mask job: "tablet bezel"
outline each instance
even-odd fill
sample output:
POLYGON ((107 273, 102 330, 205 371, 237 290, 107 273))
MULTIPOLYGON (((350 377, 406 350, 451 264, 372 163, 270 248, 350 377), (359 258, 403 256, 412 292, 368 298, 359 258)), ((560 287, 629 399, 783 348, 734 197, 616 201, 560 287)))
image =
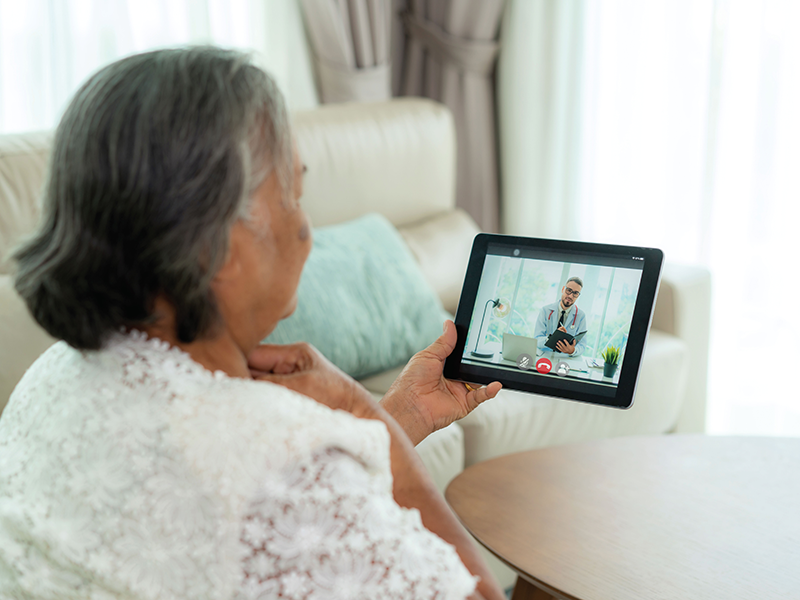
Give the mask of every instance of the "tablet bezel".
POLYGON ((500 381, 504 388, 593 404, 625 409, 630 408, 633 404, 641 363, 658 291, 663 263, 663 251, 653 248, 523 237, 482 233, 475 237, 455 318, 455 323, 458 336, 454 351, 446 360, 444 374, 448 379, 480 384, 500 381), (558 254, 585 254, 593 260, 612 259, 643 259, 642 273, 623 362, 619 365, 620 377, 616 388, 571 378, 552 375, 539 376, 529 371, 516 372, 473 365, 465 365, 461 362, 489 244, 499 244, 512 247, 526 248, 558 254))

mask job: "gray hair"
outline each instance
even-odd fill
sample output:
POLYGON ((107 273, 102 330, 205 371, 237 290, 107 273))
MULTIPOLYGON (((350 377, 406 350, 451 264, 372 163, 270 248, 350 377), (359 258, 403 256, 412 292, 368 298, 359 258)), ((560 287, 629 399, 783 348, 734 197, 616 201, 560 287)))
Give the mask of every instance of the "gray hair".
POLYGON ((286 108, 274 81, 242 53, 207 47, 155 51, 126 58, 99 70, 76 93, 57 128, 45 191, 42 221, 35 235, 14 253, 18 265, 14 285, 38 323, 49 333, 79 349, 99 349, 110 334, 122 328, 153 322, 153 303, 160 294, 168 299, 176 311, 176 334, 181 341, 190 342, 208 333, 220 321, 217 305, 210 286, 228 251, 230 230, 235 219, 247 218, 251 193, 275 170, 284 195, 292 193, 292 143, 286 108))
POLYGON ((574 282, 578 284, 581 288, 583 287, 583 283, 580 277, 575 276, 568 279, 565 285, 571 282, 574 282))

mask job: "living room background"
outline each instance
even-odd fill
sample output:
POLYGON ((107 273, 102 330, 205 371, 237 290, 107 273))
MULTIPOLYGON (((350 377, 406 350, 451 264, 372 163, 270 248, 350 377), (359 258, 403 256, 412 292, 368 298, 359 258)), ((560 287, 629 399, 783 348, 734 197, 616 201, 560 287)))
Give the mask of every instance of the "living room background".
MULTIPOLYGON (((783 367, 800 363, 797 323, 790 303, 800 289, 793 268, 797 251, 793 244, 793 227, 799 220, 800 117, 794 108, 800 103, 800 43, 791 26, 800 19, 800 6, 788 0, 597 1, 507 0, 502 18, 496 80, 501 228, 508 233, 656 246, 664 249, 669 261, 705 264, 714 280, 708 431, 714 433, 800 434, 800 411, 782 378, 783 367), (767 364, 777 364, 777 373, 767 372, 767 364), (759 345, 762 335, 773 341, 759 345)), ((120 56, 170 44, 211 43, 253 50, 259 63, 275 75, 293 110, 318 105, 312 54, 305 36, 301 5, 295 0, 169 0, 72 0, 61 2, 0 0, 0 134, 54 128, 68 98, 90 73, 120 56)), ((395 0, 392 9, 407 5, 395 0)))

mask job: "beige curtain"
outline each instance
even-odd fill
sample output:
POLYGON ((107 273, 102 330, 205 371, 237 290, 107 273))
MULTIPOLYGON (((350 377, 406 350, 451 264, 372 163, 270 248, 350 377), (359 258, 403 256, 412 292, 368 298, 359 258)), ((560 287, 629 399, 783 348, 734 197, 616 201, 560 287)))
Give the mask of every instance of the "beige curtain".
POLYGON ((592 3, 585 0, 508 0, 502 23, 503 51, 498 60, 497 79, 498 124, 503 192, 502 230, 506 234, 562 238, 579 238, 586 213, 580 209, 581 185, 586 179, 581 176, 584 128, 581 121, 585 111, 585 73, 595 72, 591 65, 584 64, 587 14, 592 3))
POLYGON ((321 98, 324 103, 385 100, 391 97, 390 38, 391 14, 391 0, 300 0, 314 56, 321 98))
POLYGON ((485 231, 497 231, 499 220, 499 195, 498 186, 493 75, 499 47, 498 31, 505 0, 408 0, 403 15, 406 35, 401 88, 401 94, 428 97, 446 104, 453 112, 458 139, 457 186, 457 204, 470 214, 485 231))

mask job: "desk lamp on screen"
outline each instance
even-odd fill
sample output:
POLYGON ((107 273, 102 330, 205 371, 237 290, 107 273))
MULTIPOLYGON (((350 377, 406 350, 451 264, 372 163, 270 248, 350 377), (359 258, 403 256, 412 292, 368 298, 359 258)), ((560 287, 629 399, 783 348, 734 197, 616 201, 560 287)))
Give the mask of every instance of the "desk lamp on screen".
POLYGON ((494 351, 485 351, 487 350, 478 351, 478 346, 482 337, 484 322, 487 310, 490 304, 493 306, 492 311, 493 316, 501 319, 506 317, 510 311, 510 302, 505 298, 498 298, 488 300, 484 308, 481 323, 476 341, 475 348, 471 353, 472 356, 487 358, 494 356, 494 351))

